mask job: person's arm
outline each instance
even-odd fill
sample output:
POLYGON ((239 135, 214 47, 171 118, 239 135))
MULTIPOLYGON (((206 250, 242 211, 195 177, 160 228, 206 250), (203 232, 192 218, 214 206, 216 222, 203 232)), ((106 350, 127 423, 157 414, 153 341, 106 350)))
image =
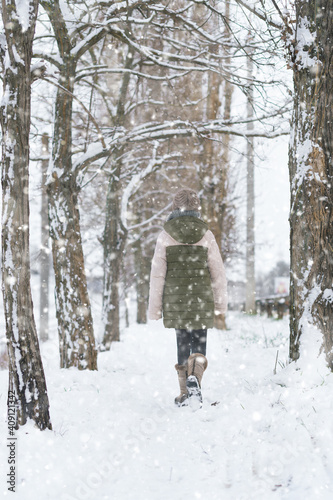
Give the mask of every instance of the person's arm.
POLYGON ((152 320, 159 320, 162 316, 162 307, 164 286, 167 268, 166 253, 166 246, 163 240, 163 232, 158 237, 152 262, 150 280, 148 317, 152 320))
POLYGON ((227 294, 227 282, 225 270, 222 258, 216 240, 211 232, 211 243, 208 249, 208 265, 211 277, 212 283, 212 287, 214 296, 215 312, 216 316, 227 313, 227 305, 228 301, 227 294))

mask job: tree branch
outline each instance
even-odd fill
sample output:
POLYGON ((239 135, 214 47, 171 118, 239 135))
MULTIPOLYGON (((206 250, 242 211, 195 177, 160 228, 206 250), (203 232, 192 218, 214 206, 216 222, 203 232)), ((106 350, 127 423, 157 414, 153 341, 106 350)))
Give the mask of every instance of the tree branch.
POLYGON ((55 86, 61 89, 61 90, 69 95, 81 105, 85 111, 89 116, 94 124, 98 133, 98 137, 100 140, 103 147, 103 148, 107 148, 101 131, 97 122, 93 116, 83 103, 72 93, 69 90, 62 86, 57 82, 55 82, 44 76, 41 76, 42 79, 55 86))
POLYGON ((273 27, 279 30, 283 30, 283 26, 282 24, 278 24, 273 21, 272 20, 267 18, 266 13, 262 13, 259 11, 254 7, 252 7, 242 0, 235 0, 236 2, 237 3, 249 11, 263 21, 273 27))

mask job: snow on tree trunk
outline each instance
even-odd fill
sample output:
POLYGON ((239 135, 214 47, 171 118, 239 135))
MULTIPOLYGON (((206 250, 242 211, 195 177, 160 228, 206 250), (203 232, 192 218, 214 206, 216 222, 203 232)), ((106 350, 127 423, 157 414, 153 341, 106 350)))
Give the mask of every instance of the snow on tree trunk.
POLYGON ((6 42, 2 39, 1 54, 3 58, 3 96, 1 108, 2 143, 2 193, 3 197, 2 216, 2 286, 5 314, 6 331, 9 359, 9 390, 15 394, 16 417, 16 426, 24 425, 30 417, 40 429, 51 428, 48 397, 33 311, 30 280, 29 219, 29 142, 31 99, 31 68, 32 46, 39 1, 31 0, 24 5, 3 1, 1 11, 5 34, 6 42))
POLYGON ((94 337, 90 301, 88 296, 79 219, 78 200, 78 191, 75 180, 71 186, 71 182, 62 178, 49 185, 49 205, 50 233, 52 240, 52 249, 56 289, 56 310, 60 348, 60 367, 67 368, 74 366, 80 369, 97 370, 97 354, 94 337))
POLYGON ((59 88, 56 95, 54 122, 52 161, 50 167, 48 183, 49 211, 49 221, 55 279, 56 310, 60 348, 60 367, 65 368, 74 366, 80 369, 97 370, 97 351, 95 345, 91 307, 88 294, 80 227, 80 219, 78 205, 78 198, 79 190, 77 176, 72 167, 72 117, 73 91, 75 72, 75 63, 69 56, 64 61, 63 69, 60 79, 62 85, 68 92, 59 88))
POLYGON ((332 164, 333 142, 333 88, 332 51, 333 29, 331 4, 330 0, 296 1, 296 23, 293 44, 294 105, 289 155, 289 161, 291 192, 290 233, 291 263, 290 359, 294 360, 303 355, 303 345, 309 344, 315 346, 316 354, 324 350, 328 364, 333 371, 333 292, 332 288, 333 274, 332 242, 333 238, 333 169, 332 164), (316 338, 316 330, 320 332, 319 342, 316 338))

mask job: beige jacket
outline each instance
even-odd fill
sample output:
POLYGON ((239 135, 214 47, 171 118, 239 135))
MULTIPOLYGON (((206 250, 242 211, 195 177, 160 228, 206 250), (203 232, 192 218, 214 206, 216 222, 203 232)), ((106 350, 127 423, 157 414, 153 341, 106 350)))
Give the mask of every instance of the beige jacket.
MULTIPOLYGON (((149 308, 148 314, 149 319, 156 320, 162 318, 162 306, 164 285, 167 270, 166 247, 181 244, 170 236, 164 229, 158 237, 152 263, 150 281, 149 308)), ((194 244, 197 245, 208 247, 208 265, 211 277, 215 306, 215 314, 226 313, 227 309, 227 283, 224 266, 219 249, 214 236, 212 232, 208 230, 200 241, 194 244)))

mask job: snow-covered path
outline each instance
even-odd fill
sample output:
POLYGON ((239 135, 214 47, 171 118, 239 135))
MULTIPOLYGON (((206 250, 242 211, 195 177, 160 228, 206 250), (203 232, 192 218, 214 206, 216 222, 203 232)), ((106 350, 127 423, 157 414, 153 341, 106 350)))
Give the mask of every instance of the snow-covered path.
MULTIPOLYGON (((185 498, 209 500, 282 499, 294 500, 331 499, 333 494, 333 401, 332 397, 333 377, 316 365, 312 367, 303 364, 298 371, 293 365, 283 368, 287 355, 288 322, 230 313, 227 332, 209 331, 207 356, 210 363, 203 379, 204 406, 200 411, 174 407, 173 399, 179 393, 175 368, 176 352, 174 332, 163 328, 161 322, 152 322, 147 325, 134 325, 124 331, 121 342, 113 345, 111 352, 99 354, 99 372, 81 372, 58 369, 57 340, 42 346, 50 400, 53 431, 40 432, 30 424, 17 431, 18 482, 15 499, 24 500, 104 500, 180 500, 185 498), (273 374, 278 349, 277 375, 273 374)), ((5 410, 7 374, 0 371, 1 395, 1 435, 6 437, 5 410)), ((1 469, 1 492, 10 499, 5 482, 7 463, 5 438, 0 449, 1 469)))

